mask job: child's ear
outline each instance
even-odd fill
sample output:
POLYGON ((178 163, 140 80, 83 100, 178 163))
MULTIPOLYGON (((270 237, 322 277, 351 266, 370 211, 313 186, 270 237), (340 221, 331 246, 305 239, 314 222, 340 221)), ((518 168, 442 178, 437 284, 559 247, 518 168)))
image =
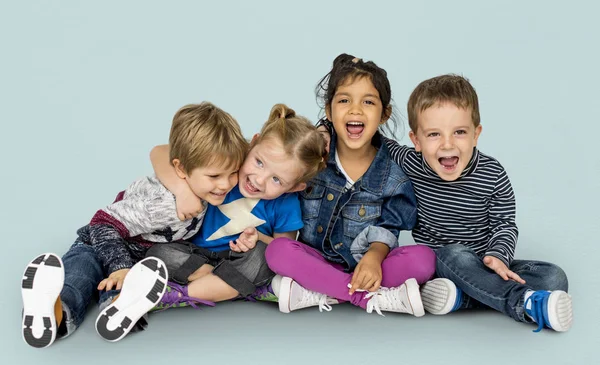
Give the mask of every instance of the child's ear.
POLYGON ((476 147, 477 143, 477 142, 480 135, 482 131, 482 126, 481 124, 477 126, 475 130, 474 143, 476 147))
POLYGON ((421 152, 421 147, 418 139, 415 133, 411 130, 410 132, 409 130, 409 136, 415 147, 415 149, 417 152, 421 152))
POLYGON ((294 187, 289 190, 288 189, 288 193, 302 191, 306 188, 307 184, 305 183, 299 183, 294 186, 294 187))
POLYGON ((258 139, 260 135, 259 133, 256 133, 252 138, 251 142, 249 143, 253 146, 254 144, 258 139))
POLYGON ((173 159, 172 163, 175 169, 175 171, 179 178, 184 179, 188 176, 184 169, 184 168, 179 159, 173 159))
POLYGON ((391 117, 392 113, 392 105, 390 104, 383 113, 382 116, 382 118, 380 124, 383 124, 391 117))
POLYGON ((332 121, 331 116, 331 107, 328 103, 328 105, 326 105, 325 110, 325 114, 328 120, 331 121, 332 121))

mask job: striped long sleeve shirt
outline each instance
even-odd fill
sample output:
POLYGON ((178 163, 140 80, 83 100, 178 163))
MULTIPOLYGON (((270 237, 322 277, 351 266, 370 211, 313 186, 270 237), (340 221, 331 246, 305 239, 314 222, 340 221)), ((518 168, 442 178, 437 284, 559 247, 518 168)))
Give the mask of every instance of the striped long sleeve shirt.
POLYGON ((515 222, 515 196, 506 172, 497 160, 474 149, 473 157, 459 178, 454 181, 443 181, 428 165, 422 155, 413 148, 400 145, 395 141, 386 137, 385 141, 393 160, 400 165, 411 180, 416 194, 418 207, 418 222, 412 233, 415 242, 435 248, 450 244, 462 244, 472 249, 480 256, 493 256, 501 260, 508 266, 513 259, 518 236, 518 229, 515 222))

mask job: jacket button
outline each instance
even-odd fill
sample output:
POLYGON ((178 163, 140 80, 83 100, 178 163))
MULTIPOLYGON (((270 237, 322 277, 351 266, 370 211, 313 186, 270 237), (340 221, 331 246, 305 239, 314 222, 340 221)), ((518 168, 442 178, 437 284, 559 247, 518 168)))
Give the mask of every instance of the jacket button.
POLYGON ((319 225, 317 228, 317 232, 320 233, 324 232, 323 231, 323 227, 319 225))
POLYGON ((343 243, 341 242, 336 245, 335 246, 336 249, 340 249, 343 245, 343 243))
POLYGON ((359 213, 358 211, 359 216, 363 217, 366 213, 366 211, 364 207, 362 205, 360 209, 359 208, 359 213))
POLYGON ((328 194, 327 195, 327 199, 328 201, 332 201, 334 199, 334 195, 330 193, 328 194))

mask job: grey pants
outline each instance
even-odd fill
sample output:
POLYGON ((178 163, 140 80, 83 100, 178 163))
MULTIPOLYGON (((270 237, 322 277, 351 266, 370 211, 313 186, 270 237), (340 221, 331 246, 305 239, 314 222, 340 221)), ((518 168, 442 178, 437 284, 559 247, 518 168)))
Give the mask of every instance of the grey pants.
POLYGON ((165 264, 169 273, 169 279, 183 285, 188 283, 187 277, 205 264, 209 264, 214 267, 212 272, 245 297, 253 293, 257 287, 267 284, 275 275, 266 264, 265 253, 267 245, 263 242, 259 241, 254 249, 244 253, 240 253, 228 250, 224 251, 214 252, 188 242, 160 244, 155 244, 147 251, 146 256, 152 256, 161 259, 165 264))

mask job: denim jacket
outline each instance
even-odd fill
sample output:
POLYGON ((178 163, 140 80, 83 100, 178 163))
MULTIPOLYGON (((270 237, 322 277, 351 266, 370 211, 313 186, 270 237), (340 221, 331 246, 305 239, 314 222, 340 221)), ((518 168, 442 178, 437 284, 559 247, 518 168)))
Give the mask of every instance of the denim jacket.
POLYGON ((366 172, 354 185, 351 189, 345 189, 346 178, 337 165, 335 159, 336 134, 332 133, 329 155, 326 168, 307 184, 306 189, 300 193, 304 225, 300 231, 299 240, 304 243, 320 251, 326 259, 343 264, 347 271, 352 271, 373 242, 382 242, 392 249, 398 246, 398 237, 401 230, 410 230, 415 226, 417 217, 416 200, 411 182, 400 167, 391 160, 387 147, 381 143, 381 136, 378 131, 371 142, 378 149, 375 158, 366 172))

